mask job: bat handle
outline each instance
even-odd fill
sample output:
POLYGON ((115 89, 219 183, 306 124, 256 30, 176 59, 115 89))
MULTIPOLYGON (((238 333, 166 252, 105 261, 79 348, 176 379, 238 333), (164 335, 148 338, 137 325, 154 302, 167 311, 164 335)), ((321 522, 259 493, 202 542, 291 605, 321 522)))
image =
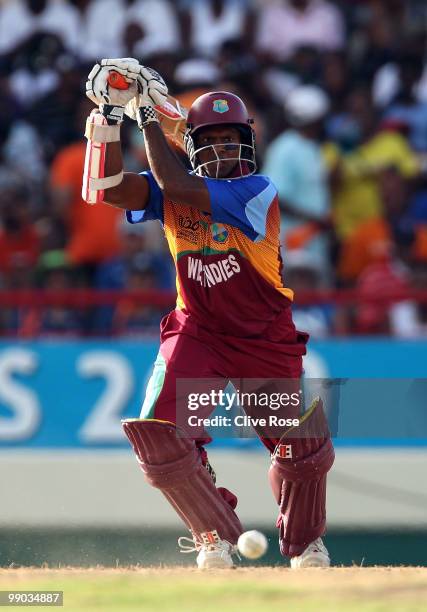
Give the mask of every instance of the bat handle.
POLYGON ((118 72, 113 70, 114 71, 110 71, 107 80, 109 85, 115 89, 124 90, 128 89, 130 84, 128 83, 123 75, 118 72))

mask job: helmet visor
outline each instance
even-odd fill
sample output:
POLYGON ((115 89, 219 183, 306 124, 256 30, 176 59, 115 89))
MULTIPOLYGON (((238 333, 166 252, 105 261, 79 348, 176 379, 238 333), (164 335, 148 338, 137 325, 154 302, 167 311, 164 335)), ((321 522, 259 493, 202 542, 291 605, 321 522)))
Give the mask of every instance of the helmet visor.
POLYGON ((228 179, 239 178, 253 174, 256 170, 255 155, 255 151, 254 146, 243 143, 235 143, 225 142, 205 145, 194 150, 194 144, 188 148, 190 162, 196 174, 200 176, 207 176, 211 178, 222 179, 228 179))

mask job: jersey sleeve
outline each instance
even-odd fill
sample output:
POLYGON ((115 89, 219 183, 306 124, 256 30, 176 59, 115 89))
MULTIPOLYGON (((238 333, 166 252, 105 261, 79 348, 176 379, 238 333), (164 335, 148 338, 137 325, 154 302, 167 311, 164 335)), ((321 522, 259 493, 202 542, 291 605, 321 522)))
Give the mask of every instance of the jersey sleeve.
POLYGON ((249 238, 255 242, 263 239, 266 234, 266 220, 269 209, 277 195, 277 190, 271 181, 266 176, 256 175, 245 178, 230 180, 205 178, 210 197, 213 222, 221 222, 238 228, 249 238))
POLYGON ((163 203, 164 205, 163 195, 155 179, 150 171, 145 171, 140 174, 148 180, 150 193, 148 202, 144 210, 126 211, 126 218, 129 223, 133 224, 143 222, 150 220, 159 220, 163 225, 164 214, 163 203))

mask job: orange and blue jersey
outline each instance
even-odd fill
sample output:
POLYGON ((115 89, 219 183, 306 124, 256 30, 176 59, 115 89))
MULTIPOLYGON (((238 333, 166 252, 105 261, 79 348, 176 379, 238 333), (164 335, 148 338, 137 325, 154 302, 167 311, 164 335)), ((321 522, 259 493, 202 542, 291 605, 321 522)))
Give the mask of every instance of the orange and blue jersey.
POLYGON ((232 180, 204 178, 210 195, 211 212, 207 213, 190 206, 175 203, 165 199, 151 172, 143 172, 150 184, 150 197, 144 211, 126 211, 128 222, 135 223, 157 219, 161 221, 176 268, 177 300, 174 326, 177 331, 193 322, 212 333, 249 338, 261 337, 273 325, 275 320, 283 320, 282 314, 287 311, 290 320, 290 303, 293 298, 292 290, 283 286, 281 273, 282 263, 280 254, 279 231, 280 220, 277 190, 267 176, 255 175, 232 180))

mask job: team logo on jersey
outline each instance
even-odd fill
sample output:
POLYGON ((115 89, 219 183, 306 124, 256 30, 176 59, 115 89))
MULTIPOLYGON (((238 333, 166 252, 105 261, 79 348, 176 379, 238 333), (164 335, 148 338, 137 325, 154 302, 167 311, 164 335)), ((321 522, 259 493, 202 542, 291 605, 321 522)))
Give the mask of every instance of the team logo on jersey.
POLYGON ((223 113, 227 112, 229 110, 228 101, 223 99, 218 99, 213 101, 213 110, 214 112, 223 113))
POLYGON ((228 232, 224 226, 220 224, 215 223, 211 225, 211 231, 213 239, 217 242, 222 243, 226 242, 226 241, 228 237, 228 232))

